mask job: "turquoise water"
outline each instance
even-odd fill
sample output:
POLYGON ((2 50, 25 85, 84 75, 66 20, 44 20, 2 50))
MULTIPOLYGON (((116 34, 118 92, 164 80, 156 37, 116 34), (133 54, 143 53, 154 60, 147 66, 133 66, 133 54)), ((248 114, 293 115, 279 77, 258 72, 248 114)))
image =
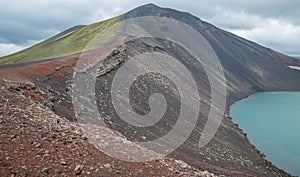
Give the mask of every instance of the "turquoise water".
POLYGON ((265 154, 267 159, 280 168, 294 175, 300 176, 300 92, 268 92, 264 93, 260 93, 249 97, 233 104, 230 108, 230 114, 234 122, 238 123, 240 128, 247 133, 248 138, 252 144, 254 144, 259 150, 265 154))

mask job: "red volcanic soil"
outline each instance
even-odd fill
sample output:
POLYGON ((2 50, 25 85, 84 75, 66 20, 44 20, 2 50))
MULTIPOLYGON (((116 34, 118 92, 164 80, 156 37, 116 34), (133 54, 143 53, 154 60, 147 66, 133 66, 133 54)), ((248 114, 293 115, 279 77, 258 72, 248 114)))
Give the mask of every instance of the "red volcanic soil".
POLYGON ((1 78, 5 80, 16 81, 25 82, 29 80, 38 80, 46 77, 52 75, 56 71, 59 69, 66 67, 71 67, 75 66, 78 57, 70 57, 72 58, 52 60, 45 62, 36 62, 25 64, 19 64, 14 66, 10 66, 4 67, 0 69, 0 74, 1 78))
MULTIPOLYGON (((82 176, 215 176, 207 172, 202 172, 197 169, 193 168, 182 161, 167 157, 150 162, 140 163, 132 163, 118 160, 105 155, 88 142, 87 138, 85 138, 77 124, 59 116, 50 109, 52 104, 49 100, 50 94, 39 86, 45 86, 51 82, 51 84, 59 84, 55 87, 63 89, 65 85, 65 81, 71 79, 78 56, 74 56, 69 58, 20 65, 13 67, 8 67, 0 69, 0 153, 0 172, 1 176, 73 176, 77 175, 82 176)), ((67 114, 72 114, 72 111, 65 109, 62 105, 60 110, 67 114)))

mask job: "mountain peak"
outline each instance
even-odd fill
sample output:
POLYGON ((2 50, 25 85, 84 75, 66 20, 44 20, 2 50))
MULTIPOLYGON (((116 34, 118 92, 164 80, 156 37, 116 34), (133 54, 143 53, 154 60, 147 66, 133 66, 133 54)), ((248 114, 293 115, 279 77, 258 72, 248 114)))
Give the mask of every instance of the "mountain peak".
MULTIPOLYGON (((197 24, 202 23, 201 19, 187 12, 184 12, 169 8, 161 7, 155 4, 151 3, 150 3, 138 7, 124 14, 125 19, 135 18, 139 17, 150 16, 155 16, 172 18, 179 21, 183 22, 191 26, 192 27, 197 27, 197 24)), ((211 25, 206 24, 210 27, 213 25, 211 25)))
POLYGON ((153 3, 149 3, 141 6, 139 7, 150 8, 161 8, 159 6, 153 3))
POLYGON ((142 5, 138 7, 137 7, 128 13, 133 12, 137 12, 141 13, 142 12, 146 13, 148 12, 152 12, 152 13, 157 11, 161 11, 163 8, 153 3, 149 3, 149 4, 142 5))

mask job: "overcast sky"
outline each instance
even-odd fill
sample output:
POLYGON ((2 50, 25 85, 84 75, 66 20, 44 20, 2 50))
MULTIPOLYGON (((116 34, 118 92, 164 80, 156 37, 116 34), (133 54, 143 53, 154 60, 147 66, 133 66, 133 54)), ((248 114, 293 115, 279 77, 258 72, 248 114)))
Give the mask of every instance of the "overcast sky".
POLYGON ((126 12, 138 6, 152 2, 160 6, 172 8, 188 12, 214 25, 273 49, 289 55, 300 55, 300 0, 251 0, 247 1, 241 0, 154 0, 150 1, 142 0, 22 0, 0 0, 0 57, 25 48, 54 35, 70 27, 81 24, 89 24, 107 19, 126 12))

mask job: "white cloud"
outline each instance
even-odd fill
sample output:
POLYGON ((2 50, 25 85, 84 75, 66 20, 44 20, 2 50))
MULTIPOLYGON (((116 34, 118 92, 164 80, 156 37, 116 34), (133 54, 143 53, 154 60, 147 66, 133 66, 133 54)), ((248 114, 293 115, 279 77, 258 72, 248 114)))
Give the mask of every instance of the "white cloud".
POLYGON ((3 56, 11 54, 17 52, 26 48, 27 47, 17 45, 15 44, 0 43, 0 57, 3 56))
POLYGON ((263 20, 260 16, 254 15, 252 15, 244 11, 245 10, 234 11, 222 8, 223 7, 217 6, 215 12, 215 14, 211 17, 209 18, 209 22, 210 21, 216 25, 226 29, 250 29, 254 27, 258 24, 263 22, 263 20))
POLYGON ((255 41, 261 44, 276 50, 289 54, 297 54, 299 52, 300 40, 300 26, 295 26, 289 23, 284 22, 274 19, 266 19, 261 21, 261 23, 257 23, 257 24, 258 25, 251 29, 235 29, 230 31, 232 32, 247 39, 255 41))
POLYGON ((27 43, 21 45, 10 43, 1 43, 0 41, 0 57, 12 54, 25 49, 42 41, 30 40, 28 41, 27 42, 27 43))

